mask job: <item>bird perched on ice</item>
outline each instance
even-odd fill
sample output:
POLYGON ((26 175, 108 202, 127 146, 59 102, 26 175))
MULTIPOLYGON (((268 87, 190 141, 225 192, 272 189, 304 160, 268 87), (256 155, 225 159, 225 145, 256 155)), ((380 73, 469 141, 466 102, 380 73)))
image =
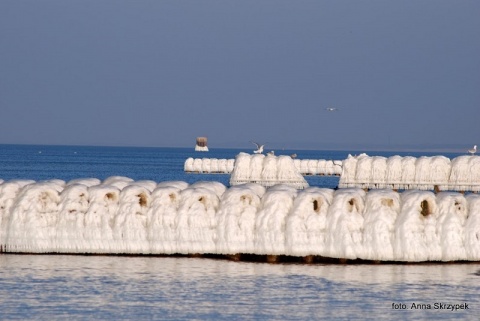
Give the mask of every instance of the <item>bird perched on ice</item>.
POLYGON ((477 145, 474 145, 473 149, 469 149, 468 152, 473 155, 476 153, 477 149, 477 145))
POLYGON ((262 145, 255 142, 251 141, 255 146, 256 144, 257 150, 254 151, 255 154, 262 154, 263 152, 263 151, 265 144, 262 144, 262 145))
POLYGON ((338 108, 333 107, 329 107, 324 109, 327 111, 332 112, 338 111, 338 108))

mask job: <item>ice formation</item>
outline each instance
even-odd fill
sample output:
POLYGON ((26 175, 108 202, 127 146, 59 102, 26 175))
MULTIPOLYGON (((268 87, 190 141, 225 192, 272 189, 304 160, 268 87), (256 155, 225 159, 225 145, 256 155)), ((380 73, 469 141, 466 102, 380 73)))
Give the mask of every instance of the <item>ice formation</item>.
POLYGON ((434 193, 427 191, 407 191, 402 194, 402 203, 399 215, 396 222, 395 227, 394 256, 404 261, 437 260, 441 260, 440 236, 436 231, 437 224, 438 212, 434 193))
POLYGON ((294 165, 294 160, 289 156, 278 156, 258 154, 252 155, 244 153, 239 153, 236 158, 235 162, 235 166, 232 172, 230 180, 230 184, 231 186, 248 183, 257 183, 267 187, 279 184, 283 184, 291 186, 298 189, 302 189, 308 187, 308 183, 298 171, 294 165))
MULTIPOLYGON (((234 168, 235 159, 198 158, 193 158, 191 157, 186 159, 184 166, 184 171, 190 173, 213 173, 228 174, 232 172, 234 168)), ((334 160, 298 159, 294 159, 293 163, 298 172, 303 175, 334 175, 339 176, 342 172, 342 160, 334 160)), ((254 156, 266 156, 262 154, 255 154, 254 156)))
MULTIPOLYGON (((112 177, 102 181, 95 179, 81 179, 68 182, 53 180, 38 182, 23 180, 3 181, 0 185, 0 250, 4 252, 29 253, 185 254, 242 254, 308 256, 312 255, 332 258, 414 262, 429 261, 480 261, 480 195, 451 192, 434 193, 430 191, 413 190, 399 193, 390 189, 382 189, 366 192, 358 187, 336 190, 312 187, 301 190, 285 185, 278 185, 269 188, 253 183, 238 185, 228 188, 217 182, 200 182, 192 184, 177 181, 156 183, 151 181, 135 181, 125 177, 112 177)), ((248 161, 248 169, 257 166, 262 158, 248 161)), ((257 167, 257 175, 264 175, 257 167)), ((387 159, 384 168, 390 167, 387 159)))
POLYGON ((369 210, 364 212, 363 243, 363 257, 373 260, 394 260, 394 255, 393 250, 395 222, 400 211, 400 199, 399 194, 389 189, 370 191, 366 196, 366 208, 369 210))
POLYGON ((480 191, 480 156, 460 156, 452 160, 443 156, 423 157, 416 158, 411 156, 401 157, 397 155, 387 158, 379 156, 369 156, 365 154, 361 154, 357 156, 350 155, 343 162, 339 185, 340 188, 356 187, 360 188, 375 189, 391 188, 392 189, 446 190, 459 191, 472 191, 476 192, 480 191))
POLYGON ((327 214, 333 199, 334 190, 328 189, 314 187, 311 187, 306 189, 295 198, 292 209, 288 215, 286 221, 286 236, 285 240, 286 246, 285 252, 292 255, 296 255, 305 256, 326 254, 327 228, 327 214))
POLYGON ((313 175, 340 175, 339 188, 355 187, 370 189, 382 189, 386 188, 407 190, 408 189, 454 191, 480 191, 480 156, 460 156, 451 160, 443 156, 423 157, 416 158, 410 156, 402 157, 397 155, 386 158, 381 156, 370 156, 363 154, 356 156, 349 155, 344 161, 329 160, 293 159, 293 166, 297 174, 292 174, 292 165, 286 162, 280 166, 272 160, 289 157, 285 156, 276 157, 260 154, 252 155, 241 153, 235 159, 210 159, 206 158, 198 159, 188 158, 185 162, 184 168, 185 172, 200 173, 231 173, 235 177, 233 183, 260 182, 267 186, 272 186, 272 182, 281 183, 276 179, 280 176, 284 179, 289 180, 288 175, 300 176, 313 175), (284 173, 287 169, 290 173, 284 173))
POLYGON ((190 157, 185 160, 184 166, 184 171, 190 173, 209 173, 216 174, 214 173, 224 174, 228 174, 233 171, 234 163, 235 159, 227 159, 205 158, 194 158, 190 157))
POLYGON ((222 196, 220 207, 217 213, 217 252, 223 254, 232 254, 244 253, 251 254, 255 253, 254 235, 255 231, 255 220, 260 208, 262 198, 265 193, 265 188, 257 184, 244 184, 229 188, 222 196))

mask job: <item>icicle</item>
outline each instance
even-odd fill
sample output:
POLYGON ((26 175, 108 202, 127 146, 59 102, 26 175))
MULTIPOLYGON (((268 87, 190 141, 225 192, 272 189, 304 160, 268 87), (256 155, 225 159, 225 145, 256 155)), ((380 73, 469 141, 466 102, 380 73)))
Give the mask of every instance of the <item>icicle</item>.
POLYGON ((405 261, 427 261, 431 259, 439 259, 441 254, 438 236, 436 232, 437 208, 433 192, 419 191, 408 191, 401 194, 401 201, 402 203, 400 213, 395 224, 395 231, 394 254, 396 260, 405 261))
POLYGON ((470 174, 469 162, 472 156, 459 156, 454 159, 451 163, 450 184, 450 190, 463 191, 467 190, 470 184, 470 174))
POLYGON ((334 164, 332 160, 327 160, 325 164, 325 175, 333 175, 334 173, 334 164))
POLYGON ((400 187, 398 188, 403 189, 410 189, 415 183, 415 179, 416 167, 415 169, 416 158, 409 156, 402 158, 402 180, 401 178, 402 183, 400 187))
POLYGON ((333 161, 334 165, 334 175, 341 175, 342 171, 343 162, 340 160, 335 160, 333 161))
POLYGON ((437 232, 440 238, 440 243, 442 250, 442 260, 447 261, 466 260, 466 255, 464 241, 465 240, 464 229, 468 213, 466 201, 463 195, 459 193, 442 192, 442 193, 437 194, 438 215, 437 226, 437 232))
POLYGON ((297 171, 300 173, 301 169, 301 160, 299 159, 295 159, 293 160, 294 164, 294 165, 297 171))
POLYGON ((248 182, 249 178, 250 168, 250 155, 245 153, 239 153, 236 158, 235 161, 235 166, 232 172, 230 180, 230 184, 233 185, 240 184, 248 182))
POLYGON ((317 163, 317 173, 321 175, 325 175, 326 173, 326 160, 322 159, 319 159, 317 163))
POLYGON ((5 249, 7 245, 8 235, 10 232, 10 227, 12 212, 12 208, 16 201, 17 196, 25 186, 36 183, 35 181, 29 180, 11 180, 13 181, 3 182, 0 186, 0 246, 5 249))
POLYGON ((402 183, 402 157, 395 155, 396 156, 392 156, 387 159, 387 163, 386 182, 389 184, 384 187, 394 189, 396 190, 399 189, 402 183))
POLYGON ((89 195, 89 203, 90 205, 85 216, 85 229, 84 238, 86 247, 85 252, 90 253, 119 253, 120 249, 117 245, 113 238, 113 234, 114 218, 117 211, 120 194, 120 190, 114 186, 101 184, 97 186, 93 186, 88 189, 89 195))
POLYGON ((244 184, 235 186, 229 189, 223 194, 220 207, 216 217, 217 221, 217 253, 222 254, 255 253, 254 241, 255 223, 255 219, 260 208, 261 198, 265 192, 265 188, 257 184, 244 184))
POLYGON ((311 187, 299 193, 294 201, 292 209, 288 215, 286 221, 286 244, 285 253, 288 255, 300 256, 317 255, 326 255, 327 226, 326 222, 328 210, 332 202, 333 196, 333 190, 311 187))
POLYGON ((353 187, 355 184, 355 176, 358 159, 352 155, 348 155, 347 159, 343 161, 342 172, 341 177, 340 175, 339 186, 340 188, 344 188, 353 187))
POLYGON ((373 260, 388 260, 390 261, 394 259, 394 254, 393 250, 394 238, 395 222, 400 211, 400 198, 399 194, 390 190, 375 190, 369 192, 366 196, 366 205, 364 217, 364 229, 363 234, 364 256, 361 258, 373 260))
POLYGON ((470 181, 469 185, 469 190, 475 192, 480 192, 480 156, 472 156, 469 161, 469 165, 470 175, 469 174, 470 181))
POLYGON ((151 205, 147 213, 147 236, 150 246, 150 250, 152 254, 172 254, 177 253, 176 221, 179 205, 181 201, 181 191, 186 188, 177 184, 163 184, 153 191, 151 195, 151 205))
POLYGON ((203 173, 211 173, 211 159, 207 158, 203 158, 202 160, 202 164, 201 171, 203 173))
POLYGON ((193 172, 200 173, 202 172, 203 167, 203 163, 202 159, 198 158, 195 158, 193 162, 193 172))
POLYGON ((300 174, 305 175, 308 173, 308 161, 307 159, 303 159, 301 160, 300 161, 300 166, 299 170, 300 174))
POLYGON ((216 221, 215 217, 217 209, 219 205, 219 198, 214 190, 217 188, 194 187, 193 185, 180 192, 180 203, 176 223, 177 252, 183 254, 206 253, 215 253, 216 225, 216 221))
POLYGON ((262 180, 262 172, 265 155, 261 154, 251 155, 249 167, 250 172, 249 176, 251 181, 256 182, 258 182, 262 180))
POLYGON ((356 171, 355 177, 356 187, 367 188, 369 188, 371 179, 370 180, 372 169, 372 158, 368 156, 365 155, 358 158, 357 166, 356 171))
POLYGON ((465 224, 465 243, 466 255, 468 260, 476 261, 480 261, 480 195, 476 194, 469 194, 466 199, 468 204, 468 217, 465 224))
POLYGON ((114 220, 113 236, 119 251, 118 253, 136 253, 145 254, 149 253, 149 244, 147 240, 147 214, 151 200, 150 191, 141 186, 131 185, 124 188, 121 192, 118 208, 114 220))
POLYGON ((432 184, 437 186, 441 190, 448 190, 449 186, 449 180, 451 169, 451 163, 450 159, 443 156, 434 156, 431 160, 431 167, 432 175, 431 173, 432 184))
POLYGON ((306 174, 312 175, 316 175, 318 174, 317 170, 318 166, 318 160, 313 160, 313 159, 308 161, 308 173, 306 174))
POLYGON ((371 170, 371 179, 370 181, 371 187, 376 188, 381 188, 381 189, 385 188, 386 181, 387 167, 387 158, 379 156, 376 156, 372 158, 371 170))
POLYGON ((227 162, 227 170, 230 174, 234 169, 235 163, 235 159, 228 159, 227 162))
POLYGON ((225 159, 219 159, 218 162, 218 167, 219 173, 229 173, 228 169, 227 168, 227 160, 225 159))
POLYGON ((263 167, 261 175, 261 180, 265 182, 266 182, 266 186, 270 186, 274 185, 277 180, 277 161, 275 156, 274 156, 269 155, 264 158, 263 167))
POLYGON ((21 190, 16 199, 10 220, 9 231, 6 242, 23 252, 29 247, 31 251, 38 252, 54 252, 54 245, 58 215, 58 204, 60 200, 59 193, 62 188, 59 186, 57 181, 53 182, 45 182, 27 185, 21 190))
POLYGON ((276 186, 269 188, 263 197, 261 207, 255 222, 255 254, 280 255, 285 253, 285 219, 293 205, 293 201, 298 191, 292 187, 284 185, 276 185, 276 186))
POLYGON ((338 258, 353 259, 359 258, 363 256, 362 236, 364 219, 363 216, 365 192, 361 189, 344 189, 335 191, 332 204, 329 208, 327 216, 327 224, 329 231, 327 243, 327 256, 338 258))
POLYGON ((422 190, 433 190, 433 185, 431 182, 431 157, 426 157, 424 156, 417 159, 415 163, 415 175, 414 188, 422 190))

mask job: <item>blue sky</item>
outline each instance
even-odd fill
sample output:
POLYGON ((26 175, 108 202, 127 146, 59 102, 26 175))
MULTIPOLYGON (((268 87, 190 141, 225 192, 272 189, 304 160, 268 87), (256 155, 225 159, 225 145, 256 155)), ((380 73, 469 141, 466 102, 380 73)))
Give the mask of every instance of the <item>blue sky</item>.
POLYGON ((32 1, 0 0, 0 144, 36 144, 193 147, 197 136, 208 136, 210 147, 252 147, 251 140, 268 142, 270 148, 309 149, 428 149, 463 150, 480 143, 480 1, 409 1, 319 1, 159 1, 62 1, 32 1), (325 107, 337 107, 338 112, 326 112, 325 107))

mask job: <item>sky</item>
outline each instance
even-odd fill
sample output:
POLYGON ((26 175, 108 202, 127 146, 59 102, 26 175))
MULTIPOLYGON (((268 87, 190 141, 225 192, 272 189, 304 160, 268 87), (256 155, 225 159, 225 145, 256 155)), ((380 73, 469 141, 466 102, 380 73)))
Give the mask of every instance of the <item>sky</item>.
POLYGON ((98 146, 194 147, 196 136, 207 136, 209 148, 253 148, 251 141, 267 143, 268 147, 290 149, 465 150, 480 142, 480 1, 454 0, 364 0, 297 1, 271 0, 203 0, 153 1, 95 0, 0 0, 0 144, 94 145, 98 146), (326 111, 328 107, 339 108, 333 112, 326 111))

